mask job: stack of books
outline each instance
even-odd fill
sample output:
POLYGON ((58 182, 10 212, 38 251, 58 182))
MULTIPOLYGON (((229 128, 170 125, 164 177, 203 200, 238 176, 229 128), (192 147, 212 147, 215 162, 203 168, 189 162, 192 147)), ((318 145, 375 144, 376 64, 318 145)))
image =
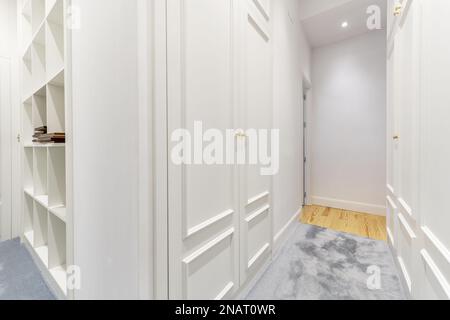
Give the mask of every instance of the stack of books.
POLYGON ((45 144, 58 143, 65 143, 65 133, 61 132, 49 133, 47 132, 47 128, 48 127, 45 126, 38 128, 36 128, 33 137, 33 143, 41 143, 45 144))
POLYGON ((43 127, 35 128, 33 138, 33 142, 38 142, 38 140, 42 135, 47 134, 47 126, 41 126, 43 127))

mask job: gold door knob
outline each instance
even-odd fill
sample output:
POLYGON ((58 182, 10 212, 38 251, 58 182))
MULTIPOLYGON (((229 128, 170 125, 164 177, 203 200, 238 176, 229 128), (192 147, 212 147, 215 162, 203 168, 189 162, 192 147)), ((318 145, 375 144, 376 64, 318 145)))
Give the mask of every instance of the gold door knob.
POLYGON ((237 131, 235 135, 237 138, 247 138, 247 134, 245 132, 241 131, 237 131))
POLYGON ((393 140, 399 140, 400 136, 399 138, 399 135, 395 135, 394 137, 393 135, 393 140))
POLYGON ((401 7, 403 6, 399 4, 395 6, 394 11, 394 16, 397 16, 401 15, 403 7, 401 7))

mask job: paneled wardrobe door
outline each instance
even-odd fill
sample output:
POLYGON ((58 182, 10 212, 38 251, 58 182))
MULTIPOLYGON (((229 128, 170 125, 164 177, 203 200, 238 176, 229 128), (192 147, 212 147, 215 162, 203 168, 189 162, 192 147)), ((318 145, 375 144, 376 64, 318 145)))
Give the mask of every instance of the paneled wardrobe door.
POLYGON ((394 185, 395 185, 394 178, 396 172, 397 172, 396 168, 397 146, 397 139, 393 139, 397 134, 397 129, 396 122, 397 118, 395 112, 395 65, 395 47, 393 43, 388 47, 387 56, 387 145, 387 190, 386 192, 387 196, 386 200, 387 216, 387 225, 388 241, 392 248, 396 248, 397 241, 396 237, 397 233, 397 206, 394 185))
POLYGON ((396 132, 393 136, 394 144, 394 163, 393 176, 394 180, 393 187, 395 194, 398 211, 397 217, 398 233, 396 237, 397 242, 396 246, 399 264, 406 284, 411 294, 413 290, 415 271, 417 263, 417 257, 414 253, 417 245, 418 215, 417 207, 418 203, 419 139, 419 124, 418 119, 420 103, 419 71, 420 63, 420 0, 409 0, 404 2, 399 20, 399 26, 395 37, 394 60, 394 108, 396 132))
POLYGON ((420 259, 419 263, 422 281, 421 286, 415 292, 414 299, 450 299, 450 213, 448 209, 448 204, 450 185, 450 128, 449 124, 450 114, 450 43, 447 38, 450 33, 450 1, 444 0, 422 1, 422 30, 421 89, 421 98, 422 104, 420 121, 421 125, 421 143, 420 198, 420 221, 423 241, 418 253, 420 259))
MULTIPOLYGON (((272 128, 272 45, 271 22, 271 0, 245 0, 240 2, 240 42, 240 78, 242 82, 240 105, 240 124, 245 129, 258 129, 268 130, 272 128)), ((241 285, 252 279, 266 261, 270 258, 272 249, 272 207, 271 203, 272 193, 272 176, 262 174, 260 165, 247 165, 240 168, 240 238, 240 273, 241 285)), ((250 141, 256 141, 254 137, 244 136, 248 150, 250 141)), ((260 134, 259 139, 263 139, 260 134)))
MULTIPOLYGON (((169 200, 169 298, 174 299, 222 299, 232 297, 239 287, 239 261, 238 188, 236 167, 231 165, 208 165, 202 160, 203 150, 192 150, 184 154, 192 164, 175 164, 170 153, 177 144, 169 142, 169 200)), ((236 4, 242 0, 199 1, 167 0, 168 99, 169 139, 179 128, 188 129, 190 134, 215 128, 222 132, 236 127, 234 76, 235 47, 234 43, 236 4)), ((187 148, 193 144, 186 143, 187 148)))

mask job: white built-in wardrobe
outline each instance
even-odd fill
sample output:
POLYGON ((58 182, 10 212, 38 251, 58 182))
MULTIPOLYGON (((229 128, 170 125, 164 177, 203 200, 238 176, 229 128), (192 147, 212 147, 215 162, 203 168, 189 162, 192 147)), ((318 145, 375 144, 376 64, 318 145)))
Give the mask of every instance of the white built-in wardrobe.
POLYGON ((23 0, 18 6, 21 77, 21 97, 16 106, 21 114, 22 181, 20 191, 22 201, 21 224, 22 239, 56 293, 62 298, 85 299, 131 298, 216 299, 236 297, 271 258, 273 243, 272 198, 272 177, 260 175, 260 166, 213 165, 176 166, 169 157, 172 146, 168 133, 180 128, 193 129, 195 121, 202 121, 203 129, 239 129, 231 135, 238 149, 248 150, 249 137, 244 133, 247 128, 272 129, 272 0, 131 1, 127 0, 90 1, 84 0, 23 0), (66 144, 33 144, 34 129, 46 125, 49 132, 66 132, 66 144), (72 289, 71 285, 76 268, 81 271, 81 287, 72 289))
POLYGON ((450 189, 450 121, 450 43, 447 38, 450 33, 450 6, 448 0, 408 0, 398 1, 390 0, 388 16, 388 172, 387 197, 389 241, 401 272, 405 287, 412 298, 421 299, 450 299, 450 214, 448 202, 448 193, 450 189))
POLYGON ((69 3, 64 0, 24 0, 17 3, 18 19, 18 48, 20 63, 20 105, 13 103, 13 108, 20 108, 20 123, 21 131, 17 138, 22 148, 21 194, 22 198, 21 227, 21 234, 23 242, 30 252, 57 297, 64 298, 71 297, 67 284, 68 266, 72 265, 70 255, 72 251, 71 224, 68 202, 67 181, 69 176, 67 164, 70 160, 70 153, 65 143, 33 143, 35 130, 45 126, 49 133, 64 133, 71 130, 68 124, 71 117, 68 107, 66 55, 66 11, 69 3))
MULTIPOLYGON (((203 0, 199 1, 168 1, 167 14, 168 133, 183 127, 194 133, 194 121, 203 121, 203 131, 214 128, 221 130, 243 128, 265 129, 272 128, 272 65, 271 0, 224 0, 218 1, 203 0)), ((260 175, 260 166, 214 165, 177 166, 169 159, 169 190, 168 194, 169 234, 169 297, 173 299, 219 299, 235 297, 241 287, 251 280, 271 255, 273 238, 271 205, 272 191, 272 177, 260 175)), ((232 138, 236 141, 237 148, 248 148, 248 137, 237 130, 232 138)), ((169 142, 169 151, 175 145, 169 142)))

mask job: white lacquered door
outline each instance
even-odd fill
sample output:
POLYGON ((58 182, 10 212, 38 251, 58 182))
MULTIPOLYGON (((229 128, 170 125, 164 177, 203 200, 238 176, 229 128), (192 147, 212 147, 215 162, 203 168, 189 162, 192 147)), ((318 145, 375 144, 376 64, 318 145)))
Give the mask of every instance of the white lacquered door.
POLYGON ((422 48, 421 99, 422 103, 421 114, 421 148, 420 193, 420 221, 423 241, 418 253, 420 260, 418 264, 423 275, 419 290, 415 290, 414 299, 450 299, 450 215, 448 207, 450 184, 450 171, 449 167, 450 159, 450 91, 449 87, 450 79, 450 42, 448 38, 450 31, 450 1, 444 0, 422 1, 422 48))
POLYGON ((397 119, 396 112, 395 96, 396 92, 395 89, 396 85, 395 70, 395 49, 393 44, 388 48, 387 61, 387 199, 386 203, 387 213, 387 230, 390 244, 395 248, 396 242, 396 219, 397 211, 396 198, 394 186, 398 183, 395 182, 395 174, 397 173, 396 166, 398 155, 397 148, 398 150, 397 139, 398 131, 396 123, 397 119))
MULTIPOLYGON (((170 152, 176 144, 169 142, 169 273, 169 298, 174 299, 217 299, 230 298, 239 287, 239 216, 237 166, 231 165, 218 165, 196 164, 202 154, 202 150, 192 150, 193 165, 177 165, 172 162, 170 152)), ((201 121, 203 132, 213 129, 223 131, 236 127, 234 65, 236 56, 234 52, 235 45, 234 38, 235 32, 236 4, 242 0, 167 0, 168 78, 168 100, 169 138, 178 128, 186 128, 193 136, 195 122, 201 121)))
MULTIPOLYGON (((241 77, 240 124, 245 129, 270 130, 272 125, 272 57, 271 16, 270 0, 241 0, 240 38, 241 58, 240 73, 241 77)), ((271 205, 272 189, 271 176, 262 175, 261 168, 261 162, 257 165, 249 165, 240 167, 240 227, 241 231, 240 252, 240 276, 242 285, 252 278, 261 267, 270 257, 272 248, 272 220, 271 205)), ((257 141, 254 136, 247 135, 245 139, 248 153, 251 145, 263 138, 260 134, 257 141)))
MULTIPOLYGON (((238 154, 245 154, 248 162, 252 136, 238 130, 263 129, 269 136, 272 125, 272 57, 270 0, 197 0, 193 1, 167 0, 167 14, 168 122, 169 144, 168 185, 169 237, 169 298, 174 299, 224 299, 234 297, 243 284, 252 278, 271 255, 272 239, 271 199, 272 195, 271 176, 262 175, 261 165, 245 165, 238 162, 238 154), (207 132, 211 129, 222 133, 226 144, 230 138, 229 129, 235 130, 230 135, 235 144, 231 154, 224 154, 224 163, 208 164, 202 155, 209 143, 205 141, 198 144, 196 133, 203 132, 207 141, 207 132), (192 146, 191 151, 183 154, 191 163, 177 164, 171 157, 174 149, 180 142, 169 139, 179 129, 187 129, 192 138, 184 144, 192 146), (228 163, 229 157, 234 158, 234 163, 228 163)), ((257 136, 252 145, 260 146, 257 136)))
POLYGON ((402 13, 399 17, 398 29, 395 35, 393 54, 391 65, 393 72, 391 82, 393 86, 391 105, 389 105, 389 126, 391 130, 392 142, 390 142, 388 180, 388 195, 388 207, 391 212, 389 225, 393 229, 395 246, 397 251, 397 258, 406 284, 411 293, 413 289, 411 279, 415 276, 416 257, 411 253, 415 251, 417 243, 418 218, 417 201, 418 197, 419 147, 420 75, 420 15, 420 1, 416 0, 403 1, 402 13))

